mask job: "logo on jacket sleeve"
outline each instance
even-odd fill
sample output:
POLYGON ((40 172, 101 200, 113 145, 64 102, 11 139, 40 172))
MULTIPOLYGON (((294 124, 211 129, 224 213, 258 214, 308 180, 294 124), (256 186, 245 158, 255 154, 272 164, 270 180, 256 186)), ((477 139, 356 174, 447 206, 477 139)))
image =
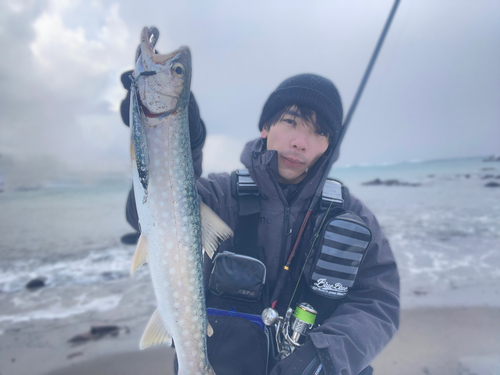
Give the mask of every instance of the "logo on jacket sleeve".
POLYGON ((348 287, 344 287, 340 282, 336 283, 333 285, 329 283, 328 283, 327 279, 323 278, 319 279, 313 284, 312 289, 330 295, 340 296, 344 296, 346 295, 348 291, 348 287))

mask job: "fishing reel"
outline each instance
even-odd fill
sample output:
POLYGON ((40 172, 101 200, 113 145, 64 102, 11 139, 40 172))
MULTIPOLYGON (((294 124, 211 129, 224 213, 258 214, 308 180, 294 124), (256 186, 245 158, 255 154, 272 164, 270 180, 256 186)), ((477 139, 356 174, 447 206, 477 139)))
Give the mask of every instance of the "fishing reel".
POLYGON ((310 305, 306 303, 300 303, 296 308, 294 312, 292 308, 288 309, 284 317, 279 316, 277 310, 270 308, 266 308, 262 314, 262 319, 265 325, 269 327, 274 326, 276 333, 275 337, 279 354, 282 360, 289 355, 296 349, 304 345, 305 339, 308 332, 314 325, 317 314, 317 311, 310 305))

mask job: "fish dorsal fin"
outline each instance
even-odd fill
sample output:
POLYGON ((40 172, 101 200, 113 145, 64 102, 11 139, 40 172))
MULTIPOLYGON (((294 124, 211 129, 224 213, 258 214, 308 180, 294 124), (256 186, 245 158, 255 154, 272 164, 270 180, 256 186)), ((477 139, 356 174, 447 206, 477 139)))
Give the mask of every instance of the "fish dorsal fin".
POLYGON ((144 332, 140 342, 140 350, 144 349, 150 346, 165 343, 171 346, 172 344, 172 339, 171 335, 168 331, 157 308, 153 314, 144 332))
POLYGON ((147 263, 147 241, 145 236, 142 232, 139 238, 136 250, 133 257, 131 268, 131 274, 132 274, 140 267, 146 263, 147 263))
POLYGON ((219 241, 223 241, 234 235, 230 227, 212 211, 207 205, 200 201, 200 207, 202 231, 202 244, 209 257, 212 258, 219 245, 219 241))
POLYGON ((213 327, 211 325, 207 320, 207 336, 211 338, 214 333, 213 327))

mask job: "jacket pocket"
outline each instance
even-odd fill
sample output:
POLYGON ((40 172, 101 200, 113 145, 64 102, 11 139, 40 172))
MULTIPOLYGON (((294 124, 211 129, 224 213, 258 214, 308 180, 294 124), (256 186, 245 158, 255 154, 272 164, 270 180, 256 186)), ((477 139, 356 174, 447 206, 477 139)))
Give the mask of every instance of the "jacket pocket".
POLYGON ((351 212, 345 212, 337 216, 328 219, 321 229, 317 240, 315 256, 309 269, 307 277, 308 286, 316 294, 332 299, 338 299, 346 296, 349 288, 353 286, 358 272, 364 258, 372 236, 371 232, 358 215, 351 212))

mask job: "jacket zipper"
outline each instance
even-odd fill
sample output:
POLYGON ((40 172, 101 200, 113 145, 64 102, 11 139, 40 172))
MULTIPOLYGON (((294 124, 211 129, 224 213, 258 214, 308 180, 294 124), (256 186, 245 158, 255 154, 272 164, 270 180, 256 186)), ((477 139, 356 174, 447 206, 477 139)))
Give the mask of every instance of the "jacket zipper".
POLYGON ((290 215, 291 207, 289 206, 285 206, 284 218, 282 234, 282 243, 280 253, 280 258, 279 263, 280 269, 284 264, 284 259, 286 255, 286 248, 288 237, 290 234, 290 215))

